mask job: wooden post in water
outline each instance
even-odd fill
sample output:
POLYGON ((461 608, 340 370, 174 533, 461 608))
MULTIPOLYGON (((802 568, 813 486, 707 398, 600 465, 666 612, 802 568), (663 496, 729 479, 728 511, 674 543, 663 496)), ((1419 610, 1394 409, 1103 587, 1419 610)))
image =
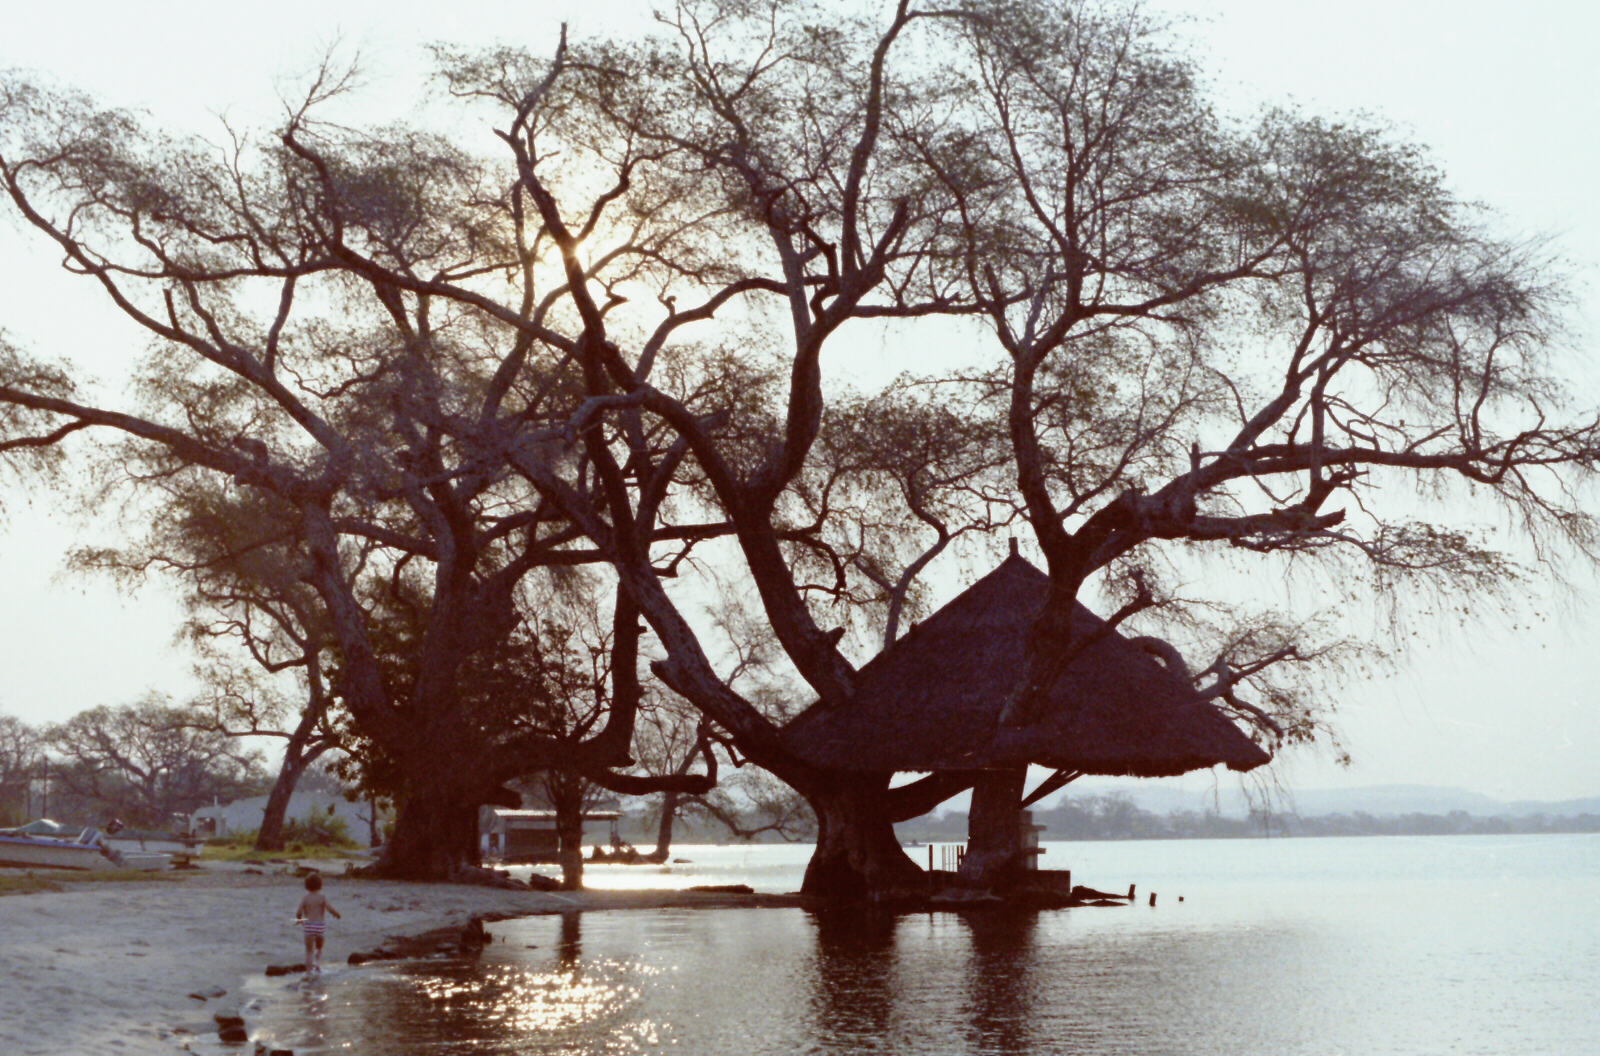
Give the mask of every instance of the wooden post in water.
POLYGON ((934 846, 930 843, 928 846, 928 870, 931 874, 934 870, 934 846))
POLYGON ((1155 892, 1151 892, 1149 899, 1149 907, 1155 907, 1157 900, 1157 896, 1155 892))
POLYGON ((1131 883, 1126 897, 1131 904, 1135 897, 1136 885, 1131 883))

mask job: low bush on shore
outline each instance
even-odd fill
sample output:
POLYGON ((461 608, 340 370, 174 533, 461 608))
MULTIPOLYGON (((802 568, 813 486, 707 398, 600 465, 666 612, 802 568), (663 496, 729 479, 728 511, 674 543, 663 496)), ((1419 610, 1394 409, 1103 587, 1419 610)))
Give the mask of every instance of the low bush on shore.
POLYGON ((259 851, 254 847, 259 830, 239 830, 221 839, 207 842, 202 853, 205 859, 233 861, 263 858, 344 857, 346 852, 359 851, 359 845, 351 838, 344 818, 319 814, 303 819, 291 819, 283 826, 284 848, 277 851, 259 851))

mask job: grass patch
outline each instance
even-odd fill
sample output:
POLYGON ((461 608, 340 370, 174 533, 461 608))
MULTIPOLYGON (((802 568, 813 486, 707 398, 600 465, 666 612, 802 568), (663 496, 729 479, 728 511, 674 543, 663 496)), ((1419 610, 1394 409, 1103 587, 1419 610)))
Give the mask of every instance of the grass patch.
POLYGON ((51 880, 29 873, 24 874, 0 876, 0 896, 28 894, 44 892, 57 892, 63 890, 61 885, 51 880))
POLYGON ((289 861, 301 859, 358 859, 367 857, 361 850, 295 843, 290 843, 281 851, 259 851, 247 845, 229 844, 207 844, 201 850, 199 858, 204 861, 289 861))
POLYGON ((0 875, 0 896, 64 891, 67 885, 90 883, 169 882, 183 880, 183 874, 161 871, 119 870, 85 871, 53 870, 47 873, 23 872, 0 875))
POLYGON ((100 871, 73 871, 50 879, 68 883, 139 882, 176 882, 185 879, 184 873, 167 870, 149 870, 116 869, 100 871))

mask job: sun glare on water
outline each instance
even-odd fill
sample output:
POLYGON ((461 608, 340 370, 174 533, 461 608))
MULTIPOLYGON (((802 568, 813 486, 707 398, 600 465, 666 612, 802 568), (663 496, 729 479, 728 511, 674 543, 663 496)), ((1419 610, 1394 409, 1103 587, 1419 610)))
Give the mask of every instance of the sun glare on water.
MULTIPOLYGON (((625 975, 631 978, 656 974, 658 968, 599 963, 587 965, 581 974, 571 967, 535 969, 513 964, 486 966, 472 978, 412 977, 417 995, 431 1004, 439 1016, 467 1016, 497 1032, 511 1035, 587 1029, 597 1022, 620 1015, 637 1002, 641 993, 638 986, 619 981, 625 975)), ((652 1033, 654 1028, 643 1022, 632 1025, 635 1030, 652 1033)))

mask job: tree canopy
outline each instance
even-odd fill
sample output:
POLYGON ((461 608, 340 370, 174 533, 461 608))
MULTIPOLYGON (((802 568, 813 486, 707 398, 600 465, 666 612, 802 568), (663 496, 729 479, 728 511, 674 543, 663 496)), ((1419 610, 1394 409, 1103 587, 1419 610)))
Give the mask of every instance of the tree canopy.
POLYGON ((214 731, 195 728, 185 710, 154 696, 133 704, 90 708, 45 731, 44 740, 56 758, 50 775, 53 800, 61 813, 100 825, 115 817, 135 826, 165 830, 174 827, 174 815, 182 815, 213 802, 256 793, 263 784, 259 754, 214 731))
MULTIPOLYGON (((81 394, 71 362, 0 347, 0 454, 39 458, 86 431, 122 439, 97 449, 139 483, 202 488, 261 508, 275 544, 290 545, 338 660, 338 691, 355 724, 447 809, 410 802, 397 843, 413 869, 444 869, 451 858, 426 853, 504 778, 559 762, 603 781, 626 771, 643 678, 684 699, 725 742, 802 793, 820 817, 817 891, 890 885, 907 867, 884 822, 921 796, 856 784, 785 753, 774 708, 737 687, 717 629, 700 612, 708 579, 727 576, 797 678, 793 694, 848 708, 855 688, 850 624, 863 604, 895 634, 918 574, 958 536, 982 539, 1024 522, 1053 583, 1003 722, 1026 726, 1075 652, 1068 614, 1087 583, 1115 598, 1112 626, 1158 615, 1171 568, 1216 550, 1322 563, 1349 589, 1428 581, 1474 593, 1506 581, 1511 558, 1459 523, 1460 505, 1421 520, 1408 481, 1512 514, 1524 537, 1593 554, 1595 528, 1578 490, 1595 469, 1600 423, 1562 383, 1562 278, 1541 245, 1500 237, 1482 213, 1453 196, 1421 150, 1379 129, 1271 109, 1253 121, 1217 113, 1167 25, 1134 7, 1073 0, 870 4, 854 16, 795 0, 680 0, 641 35, 595 40, 558 30, 526 47, 435 49, 443 122, 350 127, 334 117, 349 81, 327 65, 273 130, 230 129, 221 145, 147 129, 137 116, 11 75, 0 86, 0 173, 14 211, 150 338, 136 392, 102 403, 81 394), (610 627, 606 717, 578 731, 528 727, 462 738, 471 674, 523 621, 526 582, 554 580, 576 564, 603 570, 610 627), (876 341, 905 343, 909 375, 883 392, 851 393, 842 368, 876 341), (385 664, 390 617, 403 596, 415 623, 403 679, 385 664), (949 364, 920 353, 953 335, 967 347, 949 364)), ((1265 742, 1314 736, 1322 719, 1281 673, 1321 656, 1325 645, 1251 611, 1201 660, 1202 688, 1265 742)))

